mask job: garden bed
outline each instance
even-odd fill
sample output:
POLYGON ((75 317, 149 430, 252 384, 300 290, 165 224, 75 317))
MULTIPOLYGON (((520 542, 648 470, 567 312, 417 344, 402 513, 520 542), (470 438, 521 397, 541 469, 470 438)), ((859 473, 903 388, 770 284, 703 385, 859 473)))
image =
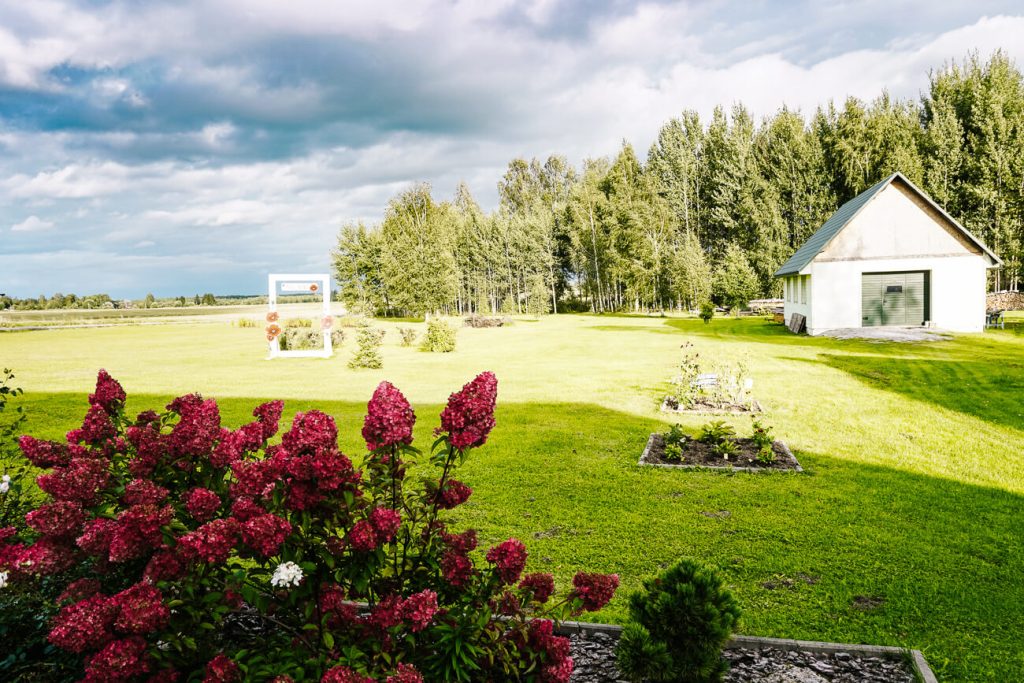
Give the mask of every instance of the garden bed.
MULTIPOLYGON (((743 636, 734 636, 726 646, 722 656, 730 662, 730 670, 723 679, 728 683, 780 683, 794 681, 805 683, 859 683, 866 682, 889 683, 937 683, 937 679, 920 651, 891 647, 829 643, 743 636)), ((574 669, 570 683, 628 683, 616 667, 614 650, 621 632, 621 626, 567 622, 561 625, 560 632, 570 637, 574 669)))
POLYGON ((663 459, 664 445, 664 436, 659 433, 652 433, 639 460, 639 464, 667 468, 694 469, 714 469, 758 472, 773 471, 803 471, 802 467, 785 443, 775 440, 772 447, 776 457, 772 463, 762 463, 757 458, 757 448, 752 440, 746 438, 734 439, 740 453, 726 460, 714 453, 712 446, 693 439, 688 439, 683 447, 683 458, 681 462, 673 462, 663 459))
POLYGON ((661 411, 673 414, 719 415, 751 414, 764 412, 763 408, 759 402, 754 400, 746 404, 714 404, 697 401, 693 403, 691 407, 687 408, 682 407, 670 397, 666 397, 661 405, 661 411))

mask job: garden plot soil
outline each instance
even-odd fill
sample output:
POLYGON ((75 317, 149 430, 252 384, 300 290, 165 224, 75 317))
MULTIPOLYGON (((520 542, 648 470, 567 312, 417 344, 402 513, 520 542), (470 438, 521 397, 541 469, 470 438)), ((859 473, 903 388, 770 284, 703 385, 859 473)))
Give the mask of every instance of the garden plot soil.
POLYGON ((803 471, 798 462, 785 445, 779 441, 773 442, 773 450, 776 456, 774 462, 765 465, 757 460, 757 447, 751 439, 744 438, 734 439, 738 447, 738 453, 727 460, 716 454, 712 446, 690 438, 683 446, 683 461, 668 461, 663 458, 664 448, 664 440, 662 434, 652 434, 648 447, 641 459, 641 464, 698 467, 731 468, 744 468, 762 470, 803 471))
POLYGON ((761 404, 755 400, 747 404, 716 404, 697 401, 690 407, 682 407, 672 398, 666 398, 661 405, 661 412, 679 414, 714 415, 748 414, 764 412, 761 404))
MULTIPOLYGON (((730 662, 730 671, 723 679, 728 683, 913 683, 916 679, 910 665, 904 661, 844 652, 826 654, 803 651, 788 651, 774 648, 754 649, 726 649, 722 655, 730 662)), ((574 669, 569 683, 628 683, 616 669, 614 649, 617 639, 608 633, 573 633, 570 638, 574 669)))

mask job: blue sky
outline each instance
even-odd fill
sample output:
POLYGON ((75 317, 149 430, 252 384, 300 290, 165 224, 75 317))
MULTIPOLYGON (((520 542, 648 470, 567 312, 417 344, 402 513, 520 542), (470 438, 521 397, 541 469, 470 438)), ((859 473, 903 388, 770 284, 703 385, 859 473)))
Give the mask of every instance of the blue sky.
POLYGON ((718 2, 644 3, 537 0, 533 2, 325 2, 318 0, 90 1, 35 0, 0 4, 0 291, 17 296, 104 292, 117 296, 261 292, 268 272, 323 272, 340 224, 353 220, 378 220, 389 197, 415 181, 429 181, 442 199, 464 180, 485 208, 494 207, 497 182, 510 158, 564 154, 572 161, 614 153, 624 138, 644 153, 663 121, 687 108, 708 115, 714 106, 741 100, 760 117, 785 104, 808 112, 829 99, 876 96, 884 87, 899 97, 917 97, 927 85, 927 71, 976 49, 985 55, 1000 47, 1024 63, 1024 13, 1019 2, 718 2))

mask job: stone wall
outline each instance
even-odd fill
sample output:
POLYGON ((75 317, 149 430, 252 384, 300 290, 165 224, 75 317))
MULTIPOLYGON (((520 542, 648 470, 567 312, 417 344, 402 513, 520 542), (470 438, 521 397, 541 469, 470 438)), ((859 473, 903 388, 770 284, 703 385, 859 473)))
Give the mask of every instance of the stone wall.
POLYGON ((990 311, 995 310, 1010 310, 1017 311, 1024 310, 1024 292, 1016 291, 1001 291, 1003 292, 989 293, 986 297, 986 309, 990 311))

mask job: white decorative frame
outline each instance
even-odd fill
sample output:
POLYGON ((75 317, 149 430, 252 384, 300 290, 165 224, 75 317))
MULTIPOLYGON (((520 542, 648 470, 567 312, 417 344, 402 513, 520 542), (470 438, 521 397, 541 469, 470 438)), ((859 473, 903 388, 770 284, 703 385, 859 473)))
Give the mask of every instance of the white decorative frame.
POLYGON ((280 350, 279 333, 268 340, 269 352, 268 359, 283 357, 306 357, 327 358, 332 355, 331 328, 333 323, 330 308, 330 274, 269 274, 268 279, 268 300, 267 331, 269 337, 271 324, 277 324, 277 320, 271 320, 272 314, 277 314, 277 285, 290 283, 306 285, 311 293, 321 292, 322 298, 321 332, 323 340, 323 348, 319 350, 280 350))

